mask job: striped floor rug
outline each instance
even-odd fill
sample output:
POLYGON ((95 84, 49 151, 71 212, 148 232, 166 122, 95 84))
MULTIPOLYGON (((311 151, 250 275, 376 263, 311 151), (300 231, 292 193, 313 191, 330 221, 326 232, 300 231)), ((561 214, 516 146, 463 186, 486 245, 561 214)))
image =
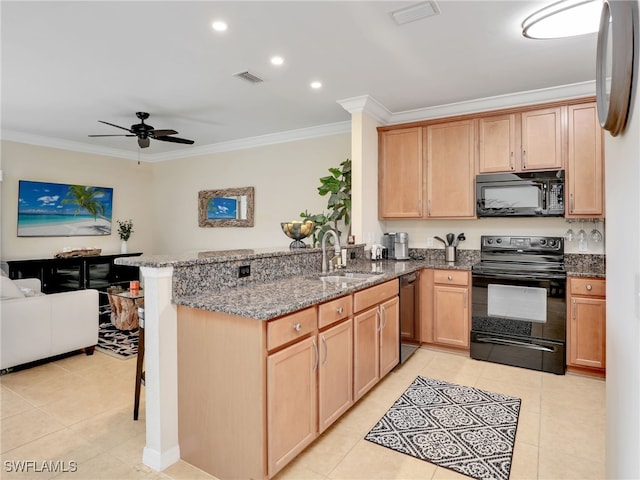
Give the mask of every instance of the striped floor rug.
POLYGON ((419 376, 415 380, 366 436, 366 440, 388 448, 450 469, 476 479, 486 479, 505 480, 509 479, 521 399, 419 376))

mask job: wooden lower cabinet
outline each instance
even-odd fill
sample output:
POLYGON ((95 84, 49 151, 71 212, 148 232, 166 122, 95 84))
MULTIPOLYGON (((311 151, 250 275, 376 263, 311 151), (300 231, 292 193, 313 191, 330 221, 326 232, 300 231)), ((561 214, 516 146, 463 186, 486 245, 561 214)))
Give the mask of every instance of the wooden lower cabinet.
POLYGON ((353 405, 353 320, 350 318, 319 333, 318 347, 319 351, 318 384, 319 407, 318 418, 318 429, 320 434, 353 405))
POLYGON ((606 304, 605 291, 606 285, 604 279, 568 277, 567 323, 567 365, 569 370, 574 369, 604 377, 606 365, 606 304))
POLYGON ((471 280, 469 271, 459 270, 435 270, 427 269, 421 273, 419 291, 421 308, 420 313, 422 333, 420 340, 424 343, 469 350, 470 332, 471 280))
POLYGON ((399 363, 400 324, 399 319, 398 281, 394 280, 354 294, 354 400, 358 400, 392 369, 399 363), (387 299, 377 304, 372 303, 381 298, 387 299))
POLYGON ((269 356, 267 360, 267 422, 268 444, 268 471, 270 476, 279 471, 317 437, 317 388, 316 372, 318 364, 318 349, 315 335, 269 356))

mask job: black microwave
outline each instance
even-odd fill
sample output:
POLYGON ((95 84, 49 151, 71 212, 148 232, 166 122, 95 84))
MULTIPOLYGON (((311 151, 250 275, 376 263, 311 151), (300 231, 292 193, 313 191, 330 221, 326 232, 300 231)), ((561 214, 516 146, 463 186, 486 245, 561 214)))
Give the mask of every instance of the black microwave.
POLYGON ((478 217, 535 216, 564 216, 564 170, 549 171, 517 173, 484 174, 476 176, 476 213, 478 217))

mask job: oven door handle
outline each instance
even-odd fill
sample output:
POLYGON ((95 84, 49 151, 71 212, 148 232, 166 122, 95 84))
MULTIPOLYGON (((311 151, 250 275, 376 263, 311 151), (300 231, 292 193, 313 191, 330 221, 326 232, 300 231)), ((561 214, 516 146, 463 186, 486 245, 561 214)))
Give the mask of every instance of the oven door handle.
POLYGON ((491 343, 501 345, 513 346, 527 348, 529 349, 547 352, 553 352, 556 350, 549 347, 512 340, 503 339, 494 337, 477 337, 476 341, 484 343, 491 343))

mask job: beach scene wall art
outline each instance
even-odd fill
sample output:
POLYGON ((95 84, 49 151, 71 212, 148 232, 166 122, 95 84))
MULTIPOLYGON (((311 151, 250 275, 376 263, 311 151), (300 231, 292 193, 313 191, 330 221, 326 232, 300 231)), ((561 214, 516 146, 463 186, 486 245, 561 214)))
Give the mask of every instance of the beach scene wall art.
POLYGON ((19 180, 18 205, 18 222, 17 231, 18 237, 75 236, 99 236, 111 234, 112 216, 113 188, 19 180))

